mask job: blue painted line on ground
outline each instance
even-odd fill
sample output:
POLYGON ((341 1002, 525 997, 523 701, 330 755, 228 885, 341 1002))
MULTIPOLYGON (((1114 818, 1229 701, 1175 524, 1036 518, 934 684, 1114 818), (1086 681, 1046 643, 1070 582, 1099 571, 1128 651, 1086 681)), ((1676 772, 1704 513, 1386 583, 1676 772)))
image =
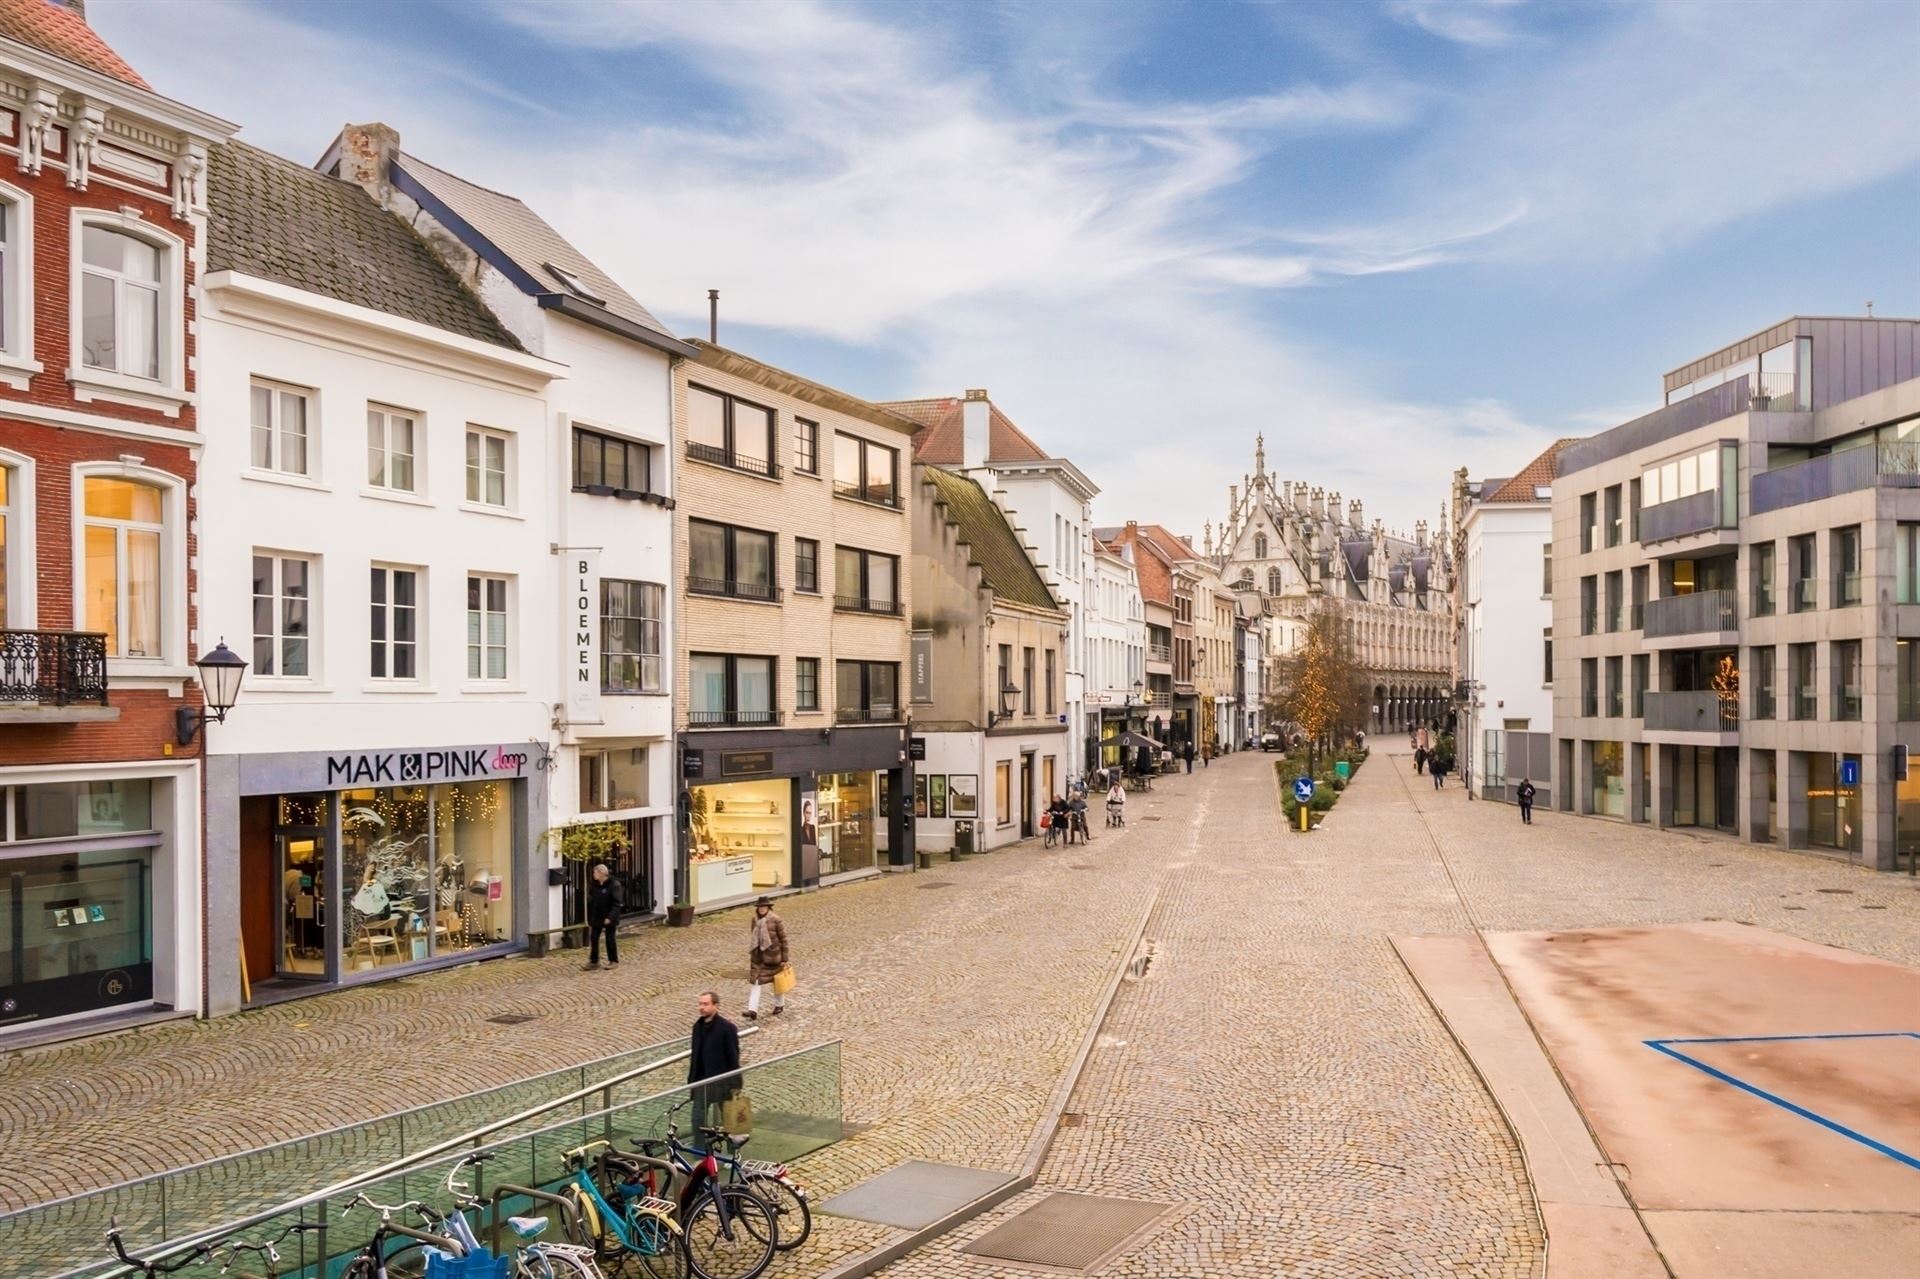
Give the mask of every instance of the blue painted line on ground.
POLYGON ((1920 1038, 1915 1032, 1872 1032, 1852 1034, 1733 1037, 1684 1040, 1645 1040, 1645 1045, 1729 1085, 1759 1098, 1877 1152, 1915 1170, 1920 1172, 1920 1157, 1905 1152, 1670 1047, 1673 1043, 1711 1043, 1774 1042, 1798 1040, 1884 1038, 1920 1038))

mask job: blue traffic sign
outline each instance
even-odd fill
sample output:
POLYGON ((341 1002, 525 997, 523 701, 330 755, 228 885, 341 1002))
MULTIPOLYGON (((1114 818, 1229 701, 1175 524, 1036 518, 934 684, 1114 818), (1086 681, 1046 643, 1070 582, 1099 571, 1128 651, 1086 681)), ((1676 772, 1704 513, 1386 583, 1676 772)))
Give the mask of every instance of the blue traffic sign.
POLYGON ((1302 776, 1294 781, 1293 790, 1296 801, 1303 804, 1311 801, 1315 792, 1315 783, 1311 777, 1302 776))
POLYGON ((1843 759, 1840 770, 1840 785, 1852 787, 1860 785, 1861 768, 1859 759, 1843 759))

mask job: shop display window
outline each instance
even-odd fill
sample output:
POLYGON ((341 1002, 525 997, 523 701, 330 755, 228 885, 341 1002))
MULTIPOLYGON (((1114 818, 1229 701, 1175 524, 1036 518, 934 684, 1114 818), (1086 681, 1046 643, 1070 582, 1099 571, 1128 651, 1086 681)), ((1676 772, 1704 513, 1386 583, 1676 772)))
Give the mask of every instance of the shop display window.
POLYGON ((12 858, 0 863, 0 993, 17 1010, 44 1017, 151 999, 153 942, 151 908, 153 849, 119 849, 12 858))
POLYGON ((10 830, 0 829, 13 842, 152 830, 151 782, 145 778, 36 784, 10 788, 10 830))
POLYGON ((875 772, 824 774, 820 780, 820 819, 818 823, 821 877, 873 868, 876 864, 876 826, 885 819, 879 809, 875 772))
POLYGON ((354 790, 340 793, 342 954, 345 971, 362 971, 513 939, 512 886, 514 799, 511 783, 485 781, 450 785, 354 790))
POLYGON ((790 886, 794 883, 791 797, 792 781, 781 778, 694 787, 690 791, 690 896, 695 905, 736 898, 790 886))

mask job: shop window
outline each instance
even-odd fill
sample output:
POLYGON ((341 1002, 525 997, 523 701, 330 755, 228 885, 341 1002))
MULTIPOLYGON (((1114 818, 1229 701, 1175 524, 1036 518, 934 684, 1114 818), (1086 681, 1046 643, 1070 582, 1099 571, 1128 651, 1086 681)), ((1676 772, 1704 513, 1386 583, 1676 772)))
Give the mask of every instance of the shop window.
POLYGON ((690 593, 764 601, 779 599, 774 572, 775 534, 703 520, 689 522, 689 573, 686 587, 690 593))
POLYGON ((6 859, 0 879, 0 994, 10 1017, 52 1017, 152 999, 153 921, 153 848, 83 849, 6 859))
POLYGON ((309 423, 313 392, 255 379, 251 384, 251 464, 254 469, 304 477, 314 474, 309 465, 309 423))
MULTIPOLYGON (((757 892, 790 886, 794 880, 793 815, 789 805, 793 784, 783 778, 693 787, 689 790, 690 895, 695 905, 748 897, 757 892)), ((804 838, 807 814, 801 815, 804 838)))
POLYGON ((509 615, 508 611, 509 579, 499 576, 470 574, 467 579, 467 679, 477 681, 505 681, 509 675, 509 615))
POLYGON ((419 639, 419 601, 421 597, 421 571, 417 569, 376 565, 371 568, 370 609, 370 674, 373 679, 416 680, 421 673, 418 661, 419 639))
POLYGON ((602 692, 616 694, 657 693, 663 690, 663 635, 664 587, 659 584, 617 579, 601 580, 602 692))
POLYGON ((573 491, 602 495, 639 496, 652 492, 651 475, 651 448, 644 443, 576 427, 573 432, 573 491))
POLYGON ((778 478, 781 468, 774 461, 774 410, 696 385, 689 385, 687 393, 689 458, 771 478, 778 478))
POLYGON ((886 819, 878 802, 879 783, 885 775, 868 772, 824 775, 821 779, 817 829, 820 858, 819 871, 822 877, 873 868, 885 834, 881 827, 886 819))
POLYGON ((6 802, 0 805, 0 842, 17 842, 148 831, 154 829, 151 783, 148 779, 118 779, 83 782, 55 782, 0 789, 6 802))
POLYGON ((694 653, 690 655, 690 705, 688 719, 690 726, 771 726, 781 722, 774 698, 773 657, 694 653))
POLYGON ((798 592, 813 594, 819 593, 819 542, 813 539, 795 538, 795 564, 794 589, 798 592))
POLYGON ((819 471, 819 424, 805 419, 795 418, 795 444, 794 467, 796 472, 816 476, 819 471))
POLYGON ((837 692, 836 719, 845 722, 893 722, 899 718, 898 684, 898 663, 859 661, 838 661, 836 665, 837 692))
POLYGON ((809 657, 795 658, 795 708, 800 711, 816 712, 821 709, 819 691, 820 659, 809 657))
POLYGON ((1859 852, 1861 844, 1859 788, 1845 784, 1843 777, 1849 773, 1858 776, 1859 756, 1816 752, 1807 755, 1807 780, 1806 803, 1809 842, 1813 846, 1848 852, 1859 852))
POLYGON ((836 547, 836 608, 840 610, 897 615, 900 610, 897 588, 898 580, 898 557, 843 546, 836 547))
POLYGON ((361 973, 512 939, 515 802, 512 782, 485 781, 449 785, 352 790, 340 793, 341 820, 340 951, 344 969, 361 973))
POLYGON ((1607 741, 1591 743, 1591 813, 1624 818, 1627 812, 1624 785, 1624 743, 1607 741))
POLYGON ((580 751, 580 812, 607 812, 648 807, 649 801, 648 754, 643 746, 580 751))
POLYGON ((367 410, 368 444, 368 483, 370 487, 401 493, 416 493, 420 442, 417 436, 417 417, 412 413, 370 404, 367 410))
POLYGON ((837 495, 888 506, 898 506, 898 482, 899 450, 846 434, 836 434, 834 489, 837 495))
POLYGON ((466 433, 466 503, 485 507, 504 508, 510 504, 509 479, 510 437, 501 432, 470 426, 466 433))
POLYGON ((253 676, 303 678, 311 676, 311 651, 314 562, 306 557, 255 553, 253 557, 253 676))
POLYGON ((995 812, 997 825, 1004 827, 1011 825, 1014 818, 1013 807, 1012 766, 1010 761, 998 761, 995 767, 995 812))

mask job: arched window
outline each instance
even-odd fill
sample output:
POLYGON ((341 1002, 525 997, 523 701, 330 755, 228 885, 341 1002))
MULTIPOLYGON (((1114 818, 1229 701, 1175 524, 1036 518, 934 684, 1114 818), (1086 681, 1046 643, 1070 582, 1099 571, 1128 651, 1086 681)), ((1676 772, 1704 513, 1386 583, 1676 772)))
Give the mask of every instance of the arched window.
POLYGON ((1268 557, 1269 551, 1269 544, 1267 536, 1263 531, 1254 535, 1254 555, 1256 559, 1264 559, 1268 557))
POLYGON ((131 662, 122 673, 184 670, 186 550, 183 482, 163 472, 119 464, 85 463, 75 467, 75 613, 80 629, 105 634, 109 662, 131 662))
POLYGON ((1254 576, 1251 568, 1243 568, 1239 579, 1241 583, 1251 587, 1254 581, 1254 576))
POLYGON ((1282 593, 1282 575, 1279 568, 1269 568, 1267 576, 1267 590, 1269 594, 1278 595, 1282 593))

